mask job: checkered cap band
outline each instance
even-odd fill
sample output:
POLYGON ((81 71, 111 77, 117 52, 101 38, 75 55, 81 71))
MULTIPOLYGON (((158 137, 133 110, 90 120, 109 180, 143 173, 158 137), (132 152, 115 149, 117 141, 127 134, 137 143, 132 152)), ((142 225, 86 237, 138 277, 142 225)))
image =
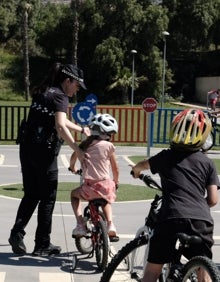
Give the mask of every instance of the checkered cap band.
POLYGON ((72 73, 67 71, 68 70, 62 69, 62 72, 66 74, 71 77, 80 82, 84 82, 85 81, 81 78, 77 76, 72 73))

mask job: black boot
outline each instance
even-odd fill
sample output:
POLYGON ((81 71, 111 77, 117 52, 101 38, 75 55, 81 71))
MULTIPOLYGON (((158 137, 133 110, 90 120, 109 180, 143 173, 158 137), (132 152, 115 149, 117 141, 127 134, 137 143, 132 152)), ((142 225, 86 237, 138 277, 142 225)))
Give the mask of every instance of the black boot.
POLYGON ((48 246, 40 245, 42 246, 38 245, 35 245, 34 251, 32 253, 33 256, 48 256, 53 255, 60 254, 61 250, 61 247, 59 246, 54 246, 54 245, 50 243, 48 246))
POLYGON ((16 233, 11 232, 10 238, 8 240, 10 244, 12 247, 12 251, 16 254, 24 255, 26 252, 26 247, 23 241, 23 239, 24 235, 21 233, 20 232, 16 233))

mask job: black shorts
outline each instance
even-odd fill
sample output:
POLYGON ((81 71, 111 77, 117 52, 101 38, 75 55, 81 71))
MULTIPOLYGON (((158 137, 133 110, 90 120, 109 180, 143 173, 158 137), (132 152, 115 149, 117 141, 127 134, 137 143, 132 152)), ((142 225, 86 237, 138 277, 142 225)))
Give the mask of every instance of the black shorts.
POLYGON ((213 239, 213 224, 209 222, 201 220, 189 219, 171 219, 161 223, 158 223, 155 228, 154 233, 150 240, 148 259, 149 262, 158 264, 162 264, 171 262, 175 256, 176 233, 181 232, 185 233, 189 235, 196 235, 201 237, 203 241, 201 244, 197 244, 184 251, 184 256, 189 259, 194 256, 199 255, 203 255, 212 258, 212 253, 211 248, 214 242, 213 239))

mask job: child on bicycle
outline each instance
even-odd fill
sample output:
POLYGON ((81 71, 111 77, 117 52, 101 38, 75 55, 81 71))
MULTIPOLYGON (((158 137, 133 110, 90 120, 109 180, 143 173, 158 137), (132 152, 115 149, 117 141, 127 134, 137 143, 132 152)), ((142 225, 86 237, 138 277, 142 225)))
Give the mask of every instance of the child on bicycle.
MULTIPOLYGON (((118 129, 117 121, 109 114, 97 114, 92 119, 90 123, 91 135, 78 146, 88 155, 87 161, 81 163, 82 171, 83 185, 71 191, 71 204, 77 221, 77 225, 72 232, 72 237, 84 237, 87 233, 86 227, 82 215, 81 200, 89 201, 93 199, 104 198, 107 202, 103 209, 107 222, 107 228, 109 237, 116 237, 116 229, 112 220, 112 210, 111 203, 115 201, 116 197, 115 191, 118 186, 119 178, 119 169, 116 160, 115 149, 114 145, 110 142, 111 135, 117 133, 118 129), (113 180, 111 179, 110 168, 112 172, 113 180)), ((76 152, 74 152, 71 157, 70 164, 70 168, 73 172, 77 172, 76 164, 77 156, 76 152)))
POLYGON ((208 92, 208 98, 210 106, 212 111, 215 111, 216 109, 216 104, 220 96, 220 89, 216 89, 218 90, 212 90, 208 92))
POLYGON ((212 258, 213 232, 213 221, 209 208, 217 204, 218 198, 218 194, 217 190, 220 185, 216 169, 212 161, 200 150, 211 130, 211 122, 207 115, 200 110, 194 109, 186 109, 175 116, 172 122, 170 134, 170 148, 166 149, 146 160, 141 161, 135 165, 132 170, 136 179, 142 170, 146 170, 150 169, 153 174, 158 173, 161 179, 162 193, 163 198, 161 207, 158 218, 158 222, 155 228, 153 235, 150 240, 150 245, 147 264, 145 268, 144 275, 142 282, 156 282, 162 270, 163 264, 171 262, 175 254, 176 233, 181 232, 191 235, 197 235, 202 238, 203 243, 198 245, 194 245, 183 254, 189 259, 194 256, 201 255, 212 258))

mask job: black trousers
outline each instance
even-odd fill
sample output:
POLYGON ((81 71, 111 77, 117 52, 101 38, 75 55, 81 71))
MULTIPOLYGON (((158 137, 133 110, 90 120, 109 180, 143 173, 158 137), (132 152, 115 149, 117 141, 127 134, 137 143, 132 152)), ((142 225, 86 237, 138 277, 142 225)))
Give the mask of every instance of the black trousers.
POLYGON ((168 263, 174 260, 176 253, 175 245, 176 243, 176 233, 185 233, 189 235, 196 235, 202 238, 202 243, 200 244, 191 245, 190 248, 185 248, 183 255, 189 259, 195 256, 206 256, 212 259, 212 246, 214 242, 213 239, 213 223, 203 220, 191 219, 177 218, 173 218, 157 224, 154 230, 154 234, 150 239, 150 246, 149 250, 148 261, 152 263, 161 264, 168 263))
POLYGON ((24 230, 35 210, 37 207, 37 226, 35 236, 35 246, 47 246, 50 242, 50 237, 52 225, 52 215, 56 199, 58 180, 58 174, 57 157, 49 149, 37 144, 30 145, 20 144, 20 158, 22 171, 24 194, 19 206, 14 226, 11 230, 12 234, 20 232, 25 236, 25 232, 24 230))

